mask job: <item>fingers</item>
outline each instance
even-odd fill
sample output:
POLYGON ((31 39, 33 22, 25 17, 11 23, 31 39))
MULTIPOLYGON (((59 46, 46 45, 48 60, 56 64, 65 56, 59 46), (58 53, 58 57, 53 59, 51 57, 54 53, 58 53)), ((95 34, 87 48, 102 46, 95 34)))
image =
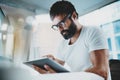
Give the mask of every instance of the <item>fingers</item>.
POLYGON ((46 55, 42 57, 47 57, 51 59, 55 60, 55 57, 53 55, 49 54, 50 55, 46 55))
POLYGON ((33 65, 34 69, 40 73, 43 74, 47 73, 47 71, 38 67, 33 65))
POLYGON ((45 69, 50 73, 56 73, 54 70, 47 65, 44 65, 45 69))
POLYGON ((47 57, 57 62, 62 65, 64 65, 65 62, 56 58, 51 54, 47 54, 49 55, 45 55, 42 57, 47 57))
POLYGON ((44 65, 44 67, 46 70, 43 69, 34 65, 33 64, 34 69, 40 73, 43 74, 56 73, 54 70, 47 65, 44 65))

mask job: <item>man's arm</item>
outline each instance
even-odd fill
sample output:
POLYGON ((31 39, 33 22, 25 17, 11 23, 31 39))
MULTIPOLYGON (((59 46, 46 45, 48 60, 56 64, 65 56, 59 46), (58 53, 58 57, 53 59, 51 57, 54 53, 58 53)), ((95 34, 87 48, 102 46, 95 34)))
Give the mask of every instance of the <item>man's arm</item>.
POLYGON ((104 49, 100 49, 102 50, 96 50, 91 52, 90 54, 90 58, 93 66, 92 67, 87 69, 86 72, 91 72, 99 75, 105 78, 105 80, 107 80, 108 76, 108 70, 109 66, 108 57, 108 50, 104 49))

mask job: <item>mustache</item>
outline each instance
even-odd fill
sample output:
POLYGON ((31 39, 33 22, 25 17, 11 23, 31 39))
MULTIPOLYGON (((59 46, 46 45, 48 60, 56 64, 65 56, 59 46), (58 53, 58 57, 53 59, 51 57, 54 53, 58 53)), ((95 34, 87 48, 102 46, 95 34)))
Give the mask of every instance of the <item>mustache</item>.
POLYGON ((69 33, 69 30, 62 30, 61 32, 62 36, 64 33, 69 33))

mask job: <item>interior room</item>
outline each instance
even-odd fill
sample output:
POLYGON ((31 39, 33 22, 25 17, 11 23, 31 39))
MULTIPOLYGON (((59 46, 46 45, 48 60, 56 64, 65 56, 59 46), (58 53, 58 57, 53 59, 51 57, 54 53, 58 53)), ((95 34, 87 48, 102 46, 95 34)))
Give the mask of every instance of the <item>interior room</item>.
MULTIPOLYGON (((110 68, 110 70, 111 80, 119 80, 120 78, 119 74, 120 72, 120 68, 119 70, 120 64, 120 0, 0 0, 0 70, 8 69, 12 72, 14 71, 14 73, 13 73, 9 73, 10 76, 17 75, 14 79, 11 78, 11 80, 18 80, 17 78, 22 76, 23 77, 27 76, 29 78, 23 78, 23 80, 29 79, 34 80, 66 80, 78 80, 86 78, 86 79, 93 80, 97 79, 98 80, 106 80, 95 74, 89 74, 92 75, 88 77, 89 73, 85 74, 83 70, 79 75, 79 71, 77 72, 54 74, 53 75, 49 74, 44 75, 38 74, 40 73, 35 70, 34 70, 33 66, 28 66, 24 63, 29 61, 38 60, 42 58, 44 56, 49 54, 52 55, 56 56, 56 55, 59 45, 63 39, 59 31, 55 31, 50 27, 54 25, 53 24, 49 14, 50 12, 50 8, 54 2, 59 1, 68 1, 72 3, 76 9, 78 13, 78 21, 83 25, 91 27, 92 26, 98 27, 102 30, 104 35, 106 38, 108 49, 108 64, 110 68), (84 76, 80 78, 77 77, 80 76, 84 76), (26 74, 24 75, 20 75, 22 74, 26 74), (21 72, 17 72, 20 71, 21 69, 21 72)), ((69 70, 72 68, 66 63, 63 67, 69 70)), ((7 75, 8 72, 4 74, 7 75)), ((1 73, 0 73, 1 76, 3 74, 1 73)), ((2 78, 0 78, 0 80, 2 80, 2 78)), ((6 80, 8 79, 3 79, 6 80)))

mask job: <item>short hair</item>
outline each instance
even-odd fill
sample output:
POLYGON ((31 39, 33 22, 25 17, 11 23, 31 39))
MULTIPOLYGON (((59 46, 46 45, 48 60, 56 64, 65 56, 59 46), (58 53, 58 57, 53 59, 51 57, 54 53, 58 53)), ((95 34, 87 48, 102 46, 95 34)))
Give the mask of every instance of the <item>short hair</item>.
POLYGON ((58 1, 53 4, 50 9, 50 16, 51 20, 53 20, 55 16, 60 15, 66 14, 65 15, 71 14, 75 11, 77 15, 77 19, 78 17, 78 13, 77 13, 75 8, 73 4, 71 2, 62 0, 63 1, 58 1))

